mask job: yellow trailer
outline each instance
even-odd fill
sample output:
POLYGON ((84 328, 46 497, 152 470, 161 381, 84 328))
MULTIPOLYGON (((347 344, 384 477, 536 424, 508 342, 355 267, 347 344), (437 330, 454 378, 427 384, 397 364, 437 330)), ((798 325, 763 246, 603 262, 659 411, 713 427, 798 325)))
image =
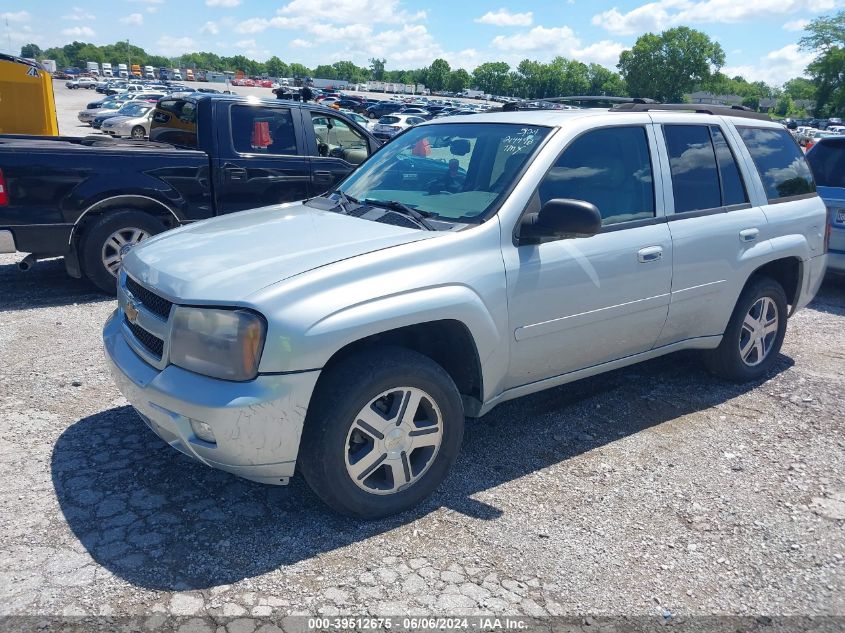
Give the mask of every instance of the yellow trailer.
POLYGON ((0 134, 21 134, 55 136, 59 133, 51 75, 39 63, 0 53, 0 134))

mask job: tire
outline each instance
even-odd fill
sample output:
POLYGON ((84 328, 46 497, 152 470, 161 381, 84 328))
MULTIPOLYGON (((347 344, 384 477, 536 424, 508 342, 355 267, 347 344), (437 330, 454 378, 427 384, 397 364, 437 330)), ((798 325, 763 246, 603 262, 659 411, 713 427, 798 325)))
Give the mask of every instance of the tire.
POLYGON ((116 291, 116 275, 126 251, 140 241, 163 231, 167 228, 160 220, 144 212, 126 209, 106 212, 93 224, 88 227, 82 237, 80 258, 85 276, 102 291, 114 295, 116 291), (105 261, 116 263, 116 267, 108 268, 105 261))
POLYGON ((341 361, 322 376, 311 400, 301 441, 299 465, 304 478, 315 493, 330 507, 340 513, 365 519, 377 519, 405 511, 417 505, 434 492, 446 477, 457 457, 463 437, 464 415, 460 394, 450 376, 435 362, 419 353, 399 347, 381 347, 354 355, 341 361), (371 423, 369 430, 384 431, 381 441, 357 422, 364 418, 371 423), (413 413, 404 400, 413 395, 419 398, 413 413))
POLYGON ((728 380, 743 382, 759 379, 767 373, 775 362, 782 345, 786 330, 787 310, 787 300, 783 287, 776 281, 768 277, 753 278, 740 295, 721 342, 718 348, 704 352, 705 366, 713 373, 728 380), (772 323, 772 317, 777 319, 776 325, 772 323), (752 330, 755 320, 757 329, 752 330))
POLYGON ((145 129, 141 126, 134 126, 130 133, 131 138, 140 140, 146 138, 146 133, 145 129))
POLYGON ((373 112, 369 112, 367 116, 371 119, 376 119, 377 117, 377 115, 373 112))

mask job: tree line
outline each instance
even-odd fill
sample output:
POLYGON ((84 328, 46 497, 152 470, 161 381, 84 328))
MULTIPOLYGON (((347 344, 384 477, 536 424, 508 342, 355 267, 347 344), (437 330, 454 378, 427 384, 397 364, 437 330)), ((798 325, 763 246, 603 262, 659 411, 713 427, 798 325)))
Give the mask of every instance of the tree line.
POLYGON ((674 27, 659 34, 647 33, 639 37, 631 49, 621 52, 617 73, 597 64, 588 64, 559 56, 547 63, 524 59, 515 68, 502 61, 482 63, 471 73, 461 68, 453 69, 445 59, 435 59, 428 67, 405 70, 386 70, 387 59, 372 58, 367 68, 349 61, 340 61, 310 68, 298 63, 287 63, 275 56, 261 63, 241 55, 228 57, 206 52, 189 53, 173 58, 148 54, 144 49, 124 42, 101 46, 80 42, 42 50, 33 43, 22 47, 21 56, 56 60, 59 67, 76 66, 84 68, 87 61, 140 64, 161 67, 175 66, 209 70, 241 70, 250 76, 291 77, 315 77, 360 83, 371 80, 408 84, 423 84, 432 90, 457 92, 471 87, 495 95, 505 95, 531 99, 570 95, 597 95, 647 97, 666 102, 681 102, 688 93, 701 90, 721 95, 740 95, 744 104, 756 109, 764 98, 776 98, 775 112, 783 116, 803 114, 795 102, 802 100, 815 101, 818 115, 845 115, 845 10, 835 15, 817 18, 806 27, 807 35, 799 41, 802 48, 816 52, 817 56, 807 69, 810 78, 792 78, 781 86, 771 86, 763 82, 750 82, 740 76, 728 77, 720 71, 726 61, 721 45, 702 32, 686 27, 674 27))

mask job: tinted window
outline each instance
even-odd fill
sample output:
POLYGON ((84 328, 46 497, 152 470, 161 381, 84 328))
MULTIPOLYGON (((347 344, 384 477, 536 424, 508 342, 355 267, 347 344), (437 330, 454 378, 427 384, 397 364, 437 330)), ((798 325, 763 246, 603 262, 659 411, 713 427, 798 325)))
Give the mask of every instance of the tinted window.
POLYGON ((295 130, 290 110, 286 109, 234 105, 231 111, 233 141, 235 150, 240 153, 283 154, 297 154, 295 130))
POLYGON ((830 141, 816 144, 806 155, 816 181, 821 186, 845 188, 845 138, 835 143, 830 141))
POLYGON ((603 225, 654 217, 655 210, 652 169, 645 128, 640 127, 603 128, 586 133, 572 142, 545 176, 538 189, 541 205, 554 198, 568 198, 588 201, 597 206, 603 218, 603 225))
POLYGON ((334 116, 312 113, 312 120, 316 137, 318 154, 322 156, 339 158, 353 164, 359 164, 365 160, 369 153, 369 147, 366 139, 360 132, 343 120, 334 116))
POLYGON ((721 206, 721 196, 715 155, 708 127, 700 126, 666 125, 663 130, 667 145, 671 172, 676 213, 695 210, 716 208, 721 206))
POLYGON ((811 172, 799 147, 787 130, 740 127, 739 132, 748 148, 763 183, 769 201, 791 196, 814 192, 815 186, 811 172))
POLYGON ((711 136, 714 146, 718 164, 722 191, 722 204, 726 206, 747 203, 748 199, 746 191, 734 156, 720 128, 715 125, 710 127, 711 136))

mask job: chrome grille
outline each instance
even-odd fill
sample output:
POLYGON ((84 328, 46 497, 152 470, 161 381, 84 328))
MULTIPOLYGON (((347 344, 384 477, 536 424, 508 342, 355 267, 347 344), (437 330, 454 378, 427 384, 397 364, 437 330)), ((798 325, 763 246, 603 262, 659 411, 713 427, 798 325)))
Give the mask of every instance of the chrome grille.
POLYGON ((132 295, 136 299, 142 303, 149 311, 165 320, 168 319, 172 303, 140 285, 127 275, 126 280, 126 288, 132 295))
POLYGON ((131 322, 124 316, 124 324, 138 341, 149 353, 153 355, 159 360, 161 360, 163 353, 164 342, 143 328, 131 322))

